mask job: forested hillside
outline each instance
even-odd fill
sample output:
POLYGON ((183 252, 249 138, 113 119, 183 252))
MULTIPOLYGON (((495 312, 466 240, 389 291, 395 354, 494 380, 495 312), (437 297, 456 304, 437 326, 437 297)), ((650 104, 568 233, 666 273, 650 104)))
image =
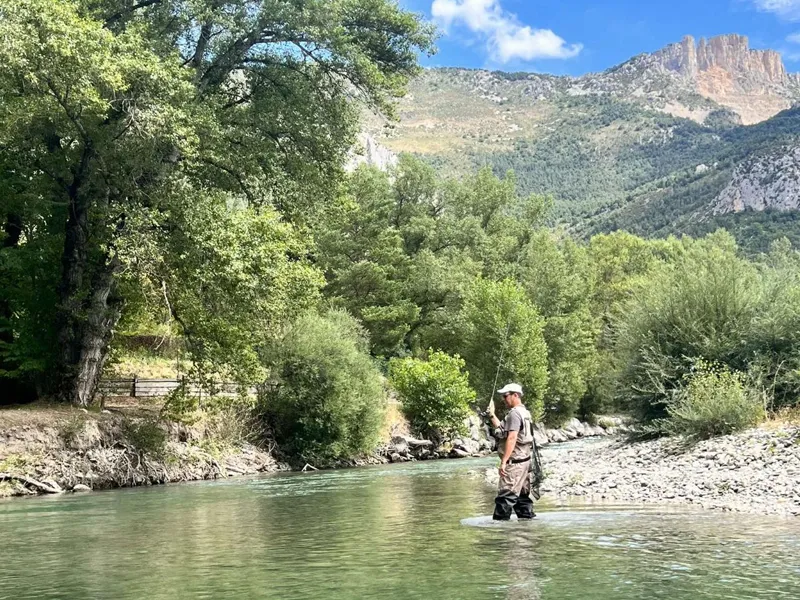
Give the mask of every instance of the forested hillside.
MULTIPOLYGON (((400 123, 385 129, 375 120, 370 126, 393 151, 415 153, 446 174, 466 174, 488 164, 498 176, 513 169, 522 192, 551 195, 554 199, 553 220, 567 224, 580 235, 624 228, 646 236, 709 231, 718 223, 728 223, 748 248, 765 248, 775 237, 787 233, 786 219, 769 213, 752 216, 753 228, 749 216, 726 217, 712 216, 716 198, 729 183, 736 166, 750 157, 800 144, 800 115, 791 106, 799 96, 796 75, 787 74, 776 52, 750 50, 745 37, 722 36, 696 46, 690 38, 651 55, 642 55, 603 73, 574 78, 454 69, 431 69, 412 83, 409 96, 400 103, 400 123), (723 73, 727 87, 708 87, 709 78, 723 73)), ((774 203, 784 212, 799 208, 783 198, 774 203)))

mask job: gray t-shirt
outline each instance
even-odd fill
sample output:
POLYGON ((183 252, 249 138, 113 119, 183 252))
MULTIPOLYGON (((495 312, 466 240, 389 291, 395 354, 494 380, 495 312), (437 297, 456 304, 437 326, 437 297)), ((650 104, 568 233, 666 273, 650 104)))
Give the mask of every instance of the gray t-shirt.
POLYGON ((505 418, 503 428, 506 434, 510 432, 517 431, 521 431, 523 427, 523 419, 519 411, 515 410, 511 410, 505 418))
MULTIPOLYGON (((501 457, 504 455, 506 441, 508 433, 515 431, 520 432, 520 436, 524 434, 524 420, 520 410, 511 409, 505 418, 503 423, 496 433, 498 438, 498 452, 501 457)), ((530 457, 532 444, 521 443, 520 438, 518 438, 511 456, 515 460, 530 457)))

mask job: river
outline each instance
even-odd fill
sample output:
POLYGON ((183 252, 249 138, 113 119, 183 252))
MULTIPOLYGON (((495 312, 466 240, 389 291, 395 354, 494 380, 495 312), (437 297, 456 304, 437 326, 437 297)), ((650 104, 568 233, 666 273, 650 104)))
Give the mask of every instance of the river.
POLYGON ((51 598, 95 598, 122 599, 239 598, 333 600, 371 598, 402 599, 509 599, 719 600, 800 598, 800 521, 673 508, 542 504, 536 521, 495 524, 485 517, 491 512, 493 495, 481 475, 494 459, 418 463, 307 474, 293 473, 254 478, 0 502, 0 598, 12 600, 51 598))

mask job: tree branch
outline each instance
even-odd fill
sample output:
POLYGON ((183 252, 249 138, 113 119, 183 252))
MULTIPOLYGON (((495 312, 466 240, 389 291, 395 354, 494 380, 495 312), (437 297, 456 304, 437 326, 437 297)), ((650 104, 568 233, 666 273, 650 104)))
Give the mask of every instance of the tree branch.
POLYGON ((142 1, 124 10, 122 10, 107 17, 104 23, 104 27, 108 28, 121 20, 125 17, 130 15, 140 9, 159 4, 163 2, 163 0, 142 0, 142 1))
POLYGON ((211 159, 204 159, 204 162, 226 173, 235 179, 250 203, 254 205, 256 200, 255 198, 246 185, 240 174, 233 170, 211 159))

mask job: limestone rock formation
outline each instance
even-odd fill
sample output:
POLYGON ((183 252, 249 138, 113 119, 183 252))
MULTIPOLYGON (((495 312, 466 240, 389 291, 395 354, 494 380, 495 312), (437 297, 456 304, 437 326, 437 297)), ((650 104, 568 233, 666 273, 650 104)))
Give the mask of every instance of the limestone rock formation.
POLYGON ((692 36, 686 36, 680 43, 670 45, 652 55, 657 65, 682 77, 698 94, 732 110, 739 114, 744 124, 750 124, 762 121, 790 107, 795 93, 793 81, 789 79, 780 54, 772 50, 750 50, 748 37, 734 34, 719 36, 706 40, 701 38, 697 44, 692 36))
POLYGON ((770 209, 782 211, 796 210, 800 209, 800 146, 782 148, 753 157, 738 165, 734 171, 730 182, 716 198, 712 211, 715 215, 749 210, 760 211, 770 209))
POLYGON ((781 85, 786 83, 787 74, 779 53, 772 50, 754 50, 749 48, 748 37, 740 35, 733 34, 715 37, 708 40, 701 38, 697 43, 692 36, 687 36, 679 43, 670 45, 654 54, 655 60, 665 68, 677 72, 686 77, 694 79, 706 72, 719 69, 728 73, 740 82, 743 88, 760 89, 759 86, 771 83, 781 85))
POLYGON ((355 170, 359 165, 364 164, 374 166, 382 170, 387 170, 397 163, 397 155, 386 147, 377 142, 373 136, 367 133, 362 133, 359 137, 358 143, 351 153, 349 160, 345 167, 348 172, 355 170))

